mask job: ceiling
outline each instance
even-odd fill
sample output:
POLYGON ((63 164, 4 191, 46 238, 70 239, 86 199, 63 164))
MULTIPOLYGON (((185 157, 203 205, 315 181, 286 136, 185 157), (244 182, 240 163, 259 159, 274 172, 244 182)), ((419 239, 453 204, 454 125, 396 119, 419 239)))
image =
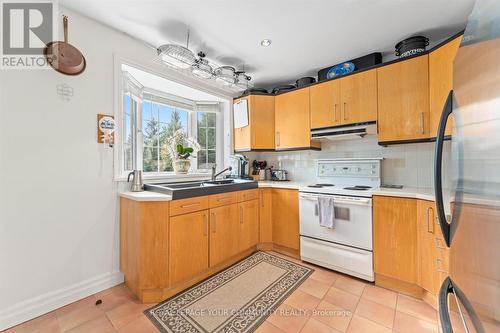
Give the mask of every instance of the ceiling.
POLYGON ((255 86, 270 87, 282 83, 294 82, 297 78, 309 75, 316 76, 319 69, 373 52, 383 52, 385 59, 390 58, 398 41, 416 34, 423 34, 431 39, 431 45, 463 29, 475 0, 276 0, 60 0, 61 4, 84 14, 156 47, 162 44, 173 42, 185 45, 188 26, 191 33, 189 48, 195 52, 203 50, 209 60, 222 65, 232 65, 240 69, 244 66, 253 79, 255 86), (259 44, 264 37, 272 40, 272 45, 266 48, 259 44))

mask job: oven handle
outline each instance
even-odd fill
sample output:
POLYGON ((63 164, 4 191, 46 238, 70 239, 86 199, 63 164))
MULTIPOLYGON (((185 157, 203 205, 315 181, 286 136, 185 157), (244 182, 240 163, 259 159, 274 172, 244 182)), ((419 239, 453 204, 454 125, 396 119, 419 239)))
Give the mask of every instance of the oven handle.
MULTIPOLYGON (((343 197, 339 196, 333 196, 334 200, 334 202, 339 204, 356 205, 367 206, 371 206, 372 202, 373 201, 369 198, 358 198, 355 200, 347 199, 343 197)), ((321 195, 316 195, 300 194, 300 199, 304 199, 310 201, 317 201, 320 196, 321 195)), ((329 197, 331 196, 327 196, 325 197, 329 197)))

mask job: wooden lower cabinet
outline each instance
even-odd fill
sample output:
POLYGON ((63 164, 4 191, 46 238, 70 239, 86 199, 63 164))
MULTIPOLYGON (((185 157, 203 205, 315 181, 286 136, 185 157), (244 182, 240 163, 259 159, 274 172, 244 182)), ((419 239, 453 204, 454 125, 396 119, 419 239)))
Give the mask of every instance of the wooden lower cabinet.
POLYGON ((239 220, 238 204, 232 204, 224 206, 210 209, 210 247, 209 254, 210 268, 222 262, 238 253, 239 249, 238 241, 239 227, 238 218, 239 220))
POLYGON ((120 197, 120 270, 124 273, 126 285, 143 301, 153 300, 145 294, 145 290, 166 288, 169 286, 168 275, 169 259, 168 252, 169 202, 140 202, 120 197))
POLYGON ((419 277, 418 284, 433 295, 437 295, 442 282, 447 275, 448 265, 448 254, 449 250, 446 247, 438 221, 436 219, 436 210, 434 201, 418 200, 417 205, 418 242, 419 264, 419 277))
POLYGON ((289 249, 298 251, 300 242, 299 235, 299 210, 298 191, 296 190, 280 189, 272 189, 272 238, 274 244, 285 247, 289 249))
POLYGON ((170 218, 169 249, 169 276, 170 284, 174 284, 183 281, 187 280, 206 270, 209 266, 209 259, 208 255, 209 243, 209 211, 205 210, 198 212, 176 216, 170 218))
POLYGON ((415 199, 375 196, 373 199, 373 214, 374 262, 374 270, 376 274, 406 283, 416 285, 417 281, 417 203, 415 199))
POLYGON ((260 203, 259 212, 259 243, 272 243, 273 240, 272 235, 272 228, 273 230, 272 221, 272 188, 260 188, 259 191, 259 199, 260 203))
POLYGON ((242 202, 238 204, 239 214, 240 214, 239 219, 238 244, 238 252, 241 252, 257 245, 259 241, 259 200, 257 199, 248 201, 242 202))
POLYGON ((299 253, 299 211, 297 190, 267 188, 219 194, 209 196, 184 199, 167 202, 143 202, 121 198, 120 215, 120 265, 127 285, 142 302, 159 302, 218 272, 251 254, 257 249, 272 250, 297 257, 299 253), (260 246, 267 242, 267 247, 260 246))
POLYGON ((376 277, 376 284, 391 289, 417 297, 420 297, 435 307, 435 300, 442 282, 448 274, 449 251, 446 247, 436 216, 435 202, 431 201, 407 198, 383 197, 375 196, 373 200, 374 234, 374 261, 376 277))

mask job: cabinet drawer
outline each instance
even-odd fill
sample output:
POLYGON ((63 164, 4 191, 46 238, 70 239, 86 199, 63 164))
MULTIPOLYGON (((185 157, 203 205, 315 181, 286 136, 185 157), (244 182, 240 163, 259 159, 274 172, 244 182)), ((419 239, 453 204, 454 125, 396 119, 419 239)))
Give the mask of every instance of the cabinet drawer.
POLYGON ((210 208, 218 207, 235 203, 237 202, 237 192, 232 192, 228 193, 224 193, 211 195, 209 197, 209 204, 210 208))
POLYGON ((208 196, 202 196, 198 197, 190 198, 185 199, 170 201, 170 216, 180 215, 189 213, 202 210, 208 209, 209 203, 208 196))
POLYGON ((258 189, 251 189, 253 190, 249 190, 241 191, 237 192, 237 198, 238 202, 246 201, 256 199, 258 198, 258 189))

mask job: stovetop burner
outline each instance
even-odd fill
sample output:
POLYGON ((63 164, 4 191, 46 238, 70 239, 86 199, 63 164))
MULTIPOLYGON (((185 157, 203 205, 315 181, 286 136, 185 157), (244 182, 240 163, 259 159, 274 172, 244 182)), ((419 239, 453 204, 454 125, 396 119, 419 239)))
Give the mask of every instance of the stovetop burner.
POLYGON ((330 187, 335 186, 334 184, 324 183, 317 183, 319 184, 308 185, 308 187, 313 188, 317 188, 330 187))
POLYGON ((361 191, 370 189, 373 188, 369 186, 357 185, 355 186, 351 187, 347 187, 343 188, 346 190, 350 190, 361 191))

